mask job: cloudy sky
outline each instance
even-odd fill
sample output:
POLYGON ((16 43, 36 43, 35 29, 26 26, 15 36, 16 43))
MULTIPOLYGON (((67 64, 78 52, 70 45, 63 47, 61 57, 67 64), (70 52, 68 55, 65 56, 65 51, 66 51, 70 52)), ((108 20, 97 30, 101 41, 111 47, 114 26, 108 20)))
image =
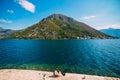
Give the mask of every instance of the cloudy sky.
POLYGON ((96 29, 114 28, 120 28, 120 8, 119 3, 120 5, 120 0, 0 0, 0 27, 12 29, 23 29, 38 22, 42 19, 54 13, 63 14, 67 16, 71 17, 81 22, 83 22, 95 28, 96 29))

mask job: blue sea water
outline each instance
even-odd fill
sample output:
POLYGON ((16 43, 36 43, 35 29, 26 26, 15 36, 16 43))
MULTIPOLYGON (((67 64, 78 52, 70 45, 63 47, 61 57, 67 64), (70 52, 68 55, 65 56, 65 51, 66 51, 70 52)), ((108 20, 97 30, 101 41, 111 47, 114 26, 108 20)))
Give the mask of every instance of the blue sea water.
POLYGON ((63 72, 68 72, 86 74, 107 76, 120 77, 120 39, 91 39, 89 40, 0 40, 0 69, 24 69, 43 70, 52 71, 56 69, 57 68, 61 70, 63 72))

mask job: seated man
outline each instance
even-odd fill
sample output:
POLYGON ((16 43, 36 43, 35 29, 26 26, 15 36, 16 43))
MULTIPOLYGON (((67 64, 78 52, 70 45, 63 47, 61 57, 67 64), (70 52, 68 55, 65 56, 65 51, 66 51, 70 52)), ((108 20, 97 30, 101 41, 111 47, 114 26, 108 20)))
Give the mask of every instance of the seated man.
POLYGON ((61 77, 62 75, 61 71, 57 70, 55 70, 53 74, 55 77, 61 77))

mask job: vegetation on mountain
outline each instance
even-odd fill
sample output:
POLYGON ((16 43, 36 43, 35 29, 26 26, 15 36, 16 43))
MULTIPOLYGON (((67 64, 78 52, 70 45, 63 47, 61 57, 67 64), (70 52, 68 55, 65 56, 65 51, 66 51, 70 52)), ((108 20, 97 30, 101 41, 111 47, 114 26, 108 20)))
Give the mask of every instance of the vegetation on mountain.
POLYGON ((7 38, 12 39, 84 39, 99 38, 114 38, 101 32, 96 30, 88 25, 85 24, 81 22, 79 22, 70 17, 65 16, 61 14, 54 14, 52 15, 48 16, 50 17, 45 18, 38 23, 31 26, 21 31, 15 33, 7 37, 7 38))

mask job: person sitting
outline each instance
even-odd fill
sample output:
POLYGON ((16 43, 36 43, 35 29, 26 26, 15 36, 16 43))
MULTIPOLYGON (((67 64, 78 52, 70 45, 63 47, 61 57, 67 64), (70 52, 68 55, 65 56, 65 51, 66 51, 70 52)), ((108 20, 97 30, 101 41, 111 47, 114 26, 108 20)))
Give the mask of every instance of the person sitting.
POLYGON ((55 70, 53 74, 55 77, 61 77, 62 75, 61 71, 57 70, 55 70))

